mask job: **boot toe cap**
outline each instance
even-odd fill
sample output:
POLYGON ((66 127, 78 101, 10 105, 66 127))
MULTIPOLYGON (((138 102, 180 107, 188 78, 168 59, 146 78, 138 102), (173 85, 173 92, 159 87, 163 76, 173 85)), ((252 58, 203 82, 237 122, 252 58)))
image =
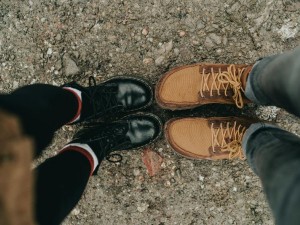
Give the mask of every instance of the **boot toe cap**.
POLYGON ((129 78, 119 78, 114 81, 117 82, 118 86, 118 91, 117 98, 120 103, 128 110, 135 110, 143 108, 151 104, 153 96, 153 94, 151 86, 141 79, 127 77, 129 78))
POLYGON ((161 122, 156 116, 152 115, 144 115, 136 116, 138 115, 133 115, 129 120, 129 129, 126 135, 129 137, 133 146, 138 147, 151 143, 153 141, 160 135, 161 131, 161 122))

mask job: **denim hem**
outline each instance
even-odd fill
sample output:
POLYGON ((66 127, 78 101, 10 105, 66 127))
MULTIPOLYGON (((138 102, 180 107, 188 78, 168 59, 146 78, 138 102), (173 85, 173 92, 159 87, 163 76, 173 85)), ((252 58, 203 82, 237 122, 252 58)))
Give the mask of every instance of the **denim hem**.
POLYGON ((281 129, 276 125, 262 122, 258 122, 258 123, 251 124, 249 128, 246 131, 243 137, 242 142, 242 148, 245 156, 247 156, 247 146, 248 142, 252 135, 253 134, 257 131, 262 128, 274 128, 281 129))
POLYGON ((272 105, 272 100, 265 94, 263 89, 262 86, 262 76, 264 76, 268 67, 268 64, 278 57, 278 55, 273 55, 275 56, 270 56, 263 58, 259 58, 254 65, 248 77, 246 84, 245 96, 251 100, 255 103, 261 105, 272 105))
POLYGON ((248 99, 257 104, 259 104, 259 102, 254 93, 253 87, 252 86, 252 82, 250 82, 250 77, 254 76, 254 74, 253 74, 255 70, 255 68, 260 61, 260 58, 253 66, 251 72, 249 74, 247 82, 246 81, 245 95, 248 99))

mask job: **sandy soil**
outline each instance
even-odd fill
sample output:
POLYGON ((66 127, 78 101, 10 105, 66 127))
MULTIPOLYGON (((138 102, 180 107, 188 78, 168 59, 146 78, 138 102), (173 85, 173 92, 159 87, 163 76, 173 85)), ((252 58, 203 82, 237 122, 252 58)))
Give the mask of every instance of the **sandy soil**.
MULTIPOLYGON (((292 49, 300 44, 300 6, 290 1, 256 0, 192 0, 186 1, 172 0, 0 0, 0 90, 7 93, 18 87, 39 82, 57 85, 74 80, 82 84, 87 84, 88 77, 92 75, 100 82, 110 77, 118 75, 129 75, 147 78, 154 85, 162 74, 176 66, 198 62, 233 63, 253 63, 258 58, 292 49)), ((164 159, 161 171, 154 177, 149 176, 141 159, 142 154, 140 150, 123 153, 123 162, 116 164, 103 162, 99 175, 92 177, 84 195, 78 205, 66 219, 64 224, 161 224, 240 224, 273 224, 273 220, 258 179, 246 163, 238 160, 230 161, 195 161, 186 159, 175 154, 162 137, 150 147, 161 154, 164 159)), ((299 135, 300 131, 300 120, 282 110, 274 107, 248 106, 241 111, 232 106, 223 106, 209 105, 191 111, 175 112, 160 110, 155 103, 148 111, 159 115, 164 121, 177 116, 256 115, 261 118, 276 122, 281 126, 299 135)), ((39 161, 52 156, 70 140, 76 128, 67 126, 61 129, 51 145, 39 161)))

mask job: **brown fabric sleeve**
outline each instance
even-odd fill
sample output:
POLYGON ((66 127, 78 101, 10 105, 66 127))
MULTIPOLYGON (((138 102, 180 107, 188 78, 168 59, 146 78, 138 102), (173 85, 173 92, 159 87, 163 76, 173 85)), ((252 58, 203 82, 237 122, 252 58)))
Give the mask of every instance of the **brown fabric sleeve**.
POLYGON ((33 218, 33 179, 31 169, 31 163, 33 155, 33 143, 31 139, 23 135, 18 119, 14 116, 0 110, 0 225, 28 225, 35 224, 33 218))

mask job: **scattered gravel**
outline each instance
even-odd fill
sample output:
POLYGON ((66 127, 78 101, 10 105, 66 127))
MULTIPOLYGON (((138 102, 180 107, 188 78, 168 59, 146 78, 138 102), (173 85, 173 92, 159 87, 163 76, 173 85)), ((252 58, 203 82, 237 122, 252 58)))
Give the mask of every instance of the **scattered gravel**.
MULTIPOLYGON (((0 90, 7 93, 18 87, 39 82, 58 85, 75 80, 83 85, 87 85, 88 76, 93 76, 100 82, 117 75, 128 75, 146 78, 154 85, 162 74, 176 66, 200 62, 231 63, 252 63, 260 57, 292 49, 300 44, 300 7, 295 1, 249 0, 224 0, 191 0, 187 1, 169 0, 46 0, 32 0, 22 1, 0 0, 0 90)), ((91 178, 85 193, 78 205, 66 219, 64 224, 202 224, 273 224, 273 219, 262 191, 260 181, 250 169, 246 162, 236 161, 195 161, 184 158, 174 153, 163 137, 149 147, 163 157, 161 169, 155 176, 150 177, 142 161, 142 150, 123 152, 123 159, 122 163, 114 164, 104 161, 98 175, 91 178)), ((300 120, 276 107, 257 107, 252 104, 241 111, 232 106, 207 105, 194 110, 179 112, 172 112, 160 109, 155 104, 147 110, 158 115, 165 121, 173 117, 192 116, 218 116, 241 115, 254 116, 274 122, 298 135, 300 134, 300 120)), ((65 127, 58 131, 53 143, 39 160, 39 162, 56 154, 72 137, 77 128, 65 127)))

